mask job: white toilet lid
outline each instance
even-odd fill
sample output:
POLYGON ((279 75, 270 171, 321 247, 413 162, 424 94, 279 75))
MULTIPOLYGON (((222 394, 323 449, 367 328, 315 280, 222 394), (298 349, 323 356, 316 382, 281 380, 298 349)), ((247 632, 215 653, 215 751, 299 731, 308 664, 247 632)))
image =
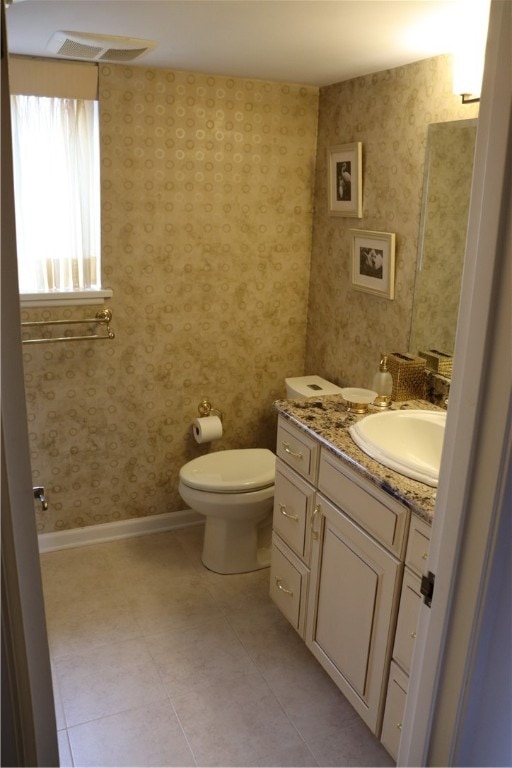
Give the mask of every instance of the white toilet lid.
POLYGON ((217 492, 248 491, 267 487, 275 483, 275 468, 276 456, 268 449, 239 449, 237 450, 224 450, 205 455, 192 460, 183 466, 180 471, 180 479, 188 486, 202 490, 217 492))

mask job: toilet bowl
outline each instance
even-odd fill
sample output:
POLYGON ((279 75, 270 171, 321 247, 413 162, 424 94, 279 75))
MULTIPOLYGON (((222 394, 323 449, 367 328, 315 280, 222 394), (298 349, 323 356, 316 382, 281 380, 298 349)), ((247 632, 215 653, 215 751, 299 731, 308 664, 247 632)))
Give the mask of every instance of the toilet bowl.
POLYGON ((275 473, 275 455, 267 449, 241 449, 214 452, 194 459, 180 469, 179 493, 183 500, 194 510, 204 515, 206 519, 202 556, 202 562, 210 570, 223 574, 248 572, 268 567, 270 562, 271 517, 273 504, 275 473))

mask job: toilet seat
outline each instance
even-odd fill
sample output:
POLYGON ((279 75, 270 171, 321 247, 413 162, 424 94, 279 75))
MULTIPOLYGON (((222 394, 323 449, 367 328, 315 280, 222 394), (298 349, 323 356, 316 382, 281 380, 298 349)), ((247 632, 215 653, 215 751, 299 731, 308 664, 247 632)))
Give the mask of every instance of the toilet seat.
POLYGON ((275 468, 276 456, 268 449, 237 449, 220 451, 205 455, 192 460, 182 467, 180 471, 180 480, 189 487, 214 493, 243 493, 272 486, 275 481, 275 468))

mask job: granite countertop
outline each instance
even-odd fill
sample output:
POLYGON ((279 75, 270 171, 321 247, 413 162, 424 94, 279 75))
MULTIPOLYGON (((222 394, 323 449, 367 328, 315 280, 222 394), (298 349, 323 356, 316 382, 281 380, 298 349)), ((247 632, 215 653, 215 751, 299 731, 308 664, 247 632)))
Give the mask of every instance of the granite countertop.
MULTIPOLYGON (((382 465, 363 452, 353 441, 348 431, 350 426, 370 413, 379 412, 378 408, 370 406, 367 414, 347 413, 346 404, 340 394, 315 398, 275 401, 274 407, 283 417, 308 434, 319 441, 329 450, 348 464, 350 468, 367 480, 391 495, 428 523, 432 524, 437 489, 420 482, 408 478, 382 465)), ((413 409, 443 410, 424 400, 411 400, 391 405, 396 410, 404 406, 413 409)))

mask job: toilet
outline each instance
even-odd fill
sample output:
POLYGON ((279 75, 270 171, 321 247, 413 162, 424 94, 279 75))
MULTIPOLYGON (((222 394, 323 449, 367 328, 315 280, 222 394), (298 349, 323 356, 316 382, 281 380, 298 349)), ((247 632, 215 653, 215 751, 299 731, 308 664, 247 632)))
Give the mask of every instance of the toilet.
MULTIPOLYGON (((202 562, 208 569, 220 574, 246 573, 270 566, 272 514, 274 491, 276 457, 272 451, 258 447, 212 452, 194 459, 181 468, 179 476, 179 493, 184 502, 193 510, 206 517, 202 556, 202 562)), ((340 388, 316 375, 285 379, 287 398, 315 397, 341 393, 340 388)))
POLYGON ((210 570, 223 574, 248 572, 267 567, 270 563, 270 536, 263 542, 264 530, 259 530, 260 525, 272 514, 276 456, 268 449, 249 448, 214 452, 194 459, 180 469, 179 494, 192 509, 206 516, 202 558, 203 564, 210 570))

